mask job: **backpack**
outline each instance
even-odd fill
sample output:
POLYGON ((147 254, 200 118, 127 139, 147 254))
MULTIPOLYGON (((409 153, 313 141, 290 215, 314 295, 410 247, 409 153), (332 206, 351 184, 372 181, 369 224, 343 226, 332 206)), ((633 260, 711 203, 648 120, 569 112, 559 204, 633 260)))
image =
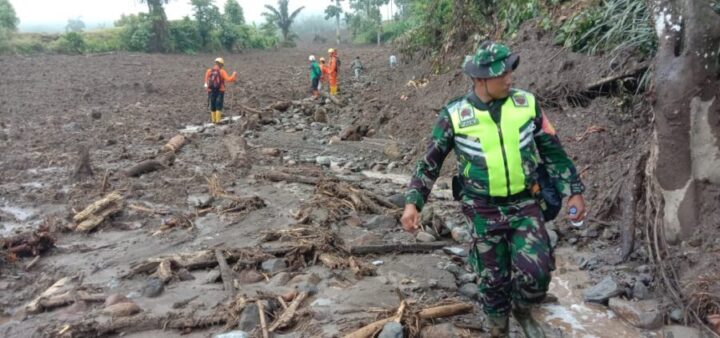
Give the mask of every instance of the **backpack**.
POLYGON ((223 83, 223 80, 220 71, 220 69, 213 68, 208 79, 208 88, 212 91, 219 91, 223 83))

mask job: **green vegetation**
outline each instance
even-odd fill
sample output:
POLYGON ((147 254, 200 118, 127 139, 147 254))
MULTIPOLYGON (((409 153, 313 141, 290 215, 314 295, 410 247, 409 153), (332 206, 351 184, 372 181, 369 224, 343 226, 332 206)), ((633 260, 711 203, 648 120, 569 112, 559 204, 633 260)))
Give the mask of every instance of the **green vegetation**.
POLYGON ((291 13, 289 11, 289 0, 278 0, 277 8, 269 5, 265 5, 267 11, 261 14, 267 19, 267 22, 277 26, 281 33, 283 39, 282 42, 283 46, 288 47, 295 47, 294 41, 298 35, 290 30, 297 16, 304 8, 304 5, 296 9, 291 13))

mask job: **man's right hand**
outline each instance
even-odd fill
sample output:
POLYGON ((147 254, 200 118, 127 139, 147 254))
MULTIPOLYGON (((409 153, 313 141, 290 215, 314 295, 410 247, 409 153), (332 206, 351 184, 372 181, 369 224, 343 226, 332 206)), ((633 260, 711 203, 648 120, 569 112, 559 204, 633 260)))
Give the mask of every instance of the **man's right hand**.
POLYGON ((414 204, 406 204, 401 218, 401 222, 404 230, 408 232, 413 233, 419 229, 419 223, 420 219, 418 210, 414 204))

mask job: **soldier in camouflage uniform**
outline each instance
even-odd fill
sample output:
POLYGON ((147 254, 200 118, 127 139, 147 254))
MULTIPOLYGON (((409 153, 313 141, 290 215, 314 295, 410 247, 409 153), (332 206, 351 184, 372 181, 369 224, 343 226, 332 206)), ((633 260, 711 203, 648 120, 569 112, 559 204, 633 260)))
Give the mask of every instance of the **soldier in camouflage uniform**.
POLYGON ((473 89, 466 94, 449 102, 440 113, 432 132, 427 152, 419 161, 406 195, 406 206, 401 220, 405 230, 412 232, 417 230, 421 210, 440 171, 444 160, 451 150, 455 151, 458 163, 458 181, 461 188, 459 199, 473 238, 469 261, 480 278, 481 301, 492 337, 507 337, 510 312, 514 315, 528 337, 544 337, 543 331, 530 314, 530 305, 541 301, 546 295, 554 266, 554 260, 538 199, 537 167, 542 162, 554 180, 555 188, 564 196, 569 196, 567 204, 577 210, 576 214, 568 216, 571 221, 580 221, 585 217, 584 188, 572 161, 565 152, 552 126, 531 93, 511 88, 512 73, 519 64, 519 57, 502 44, 485 41, 474 54, 466 58, 463 71, 473 80, 473 89))

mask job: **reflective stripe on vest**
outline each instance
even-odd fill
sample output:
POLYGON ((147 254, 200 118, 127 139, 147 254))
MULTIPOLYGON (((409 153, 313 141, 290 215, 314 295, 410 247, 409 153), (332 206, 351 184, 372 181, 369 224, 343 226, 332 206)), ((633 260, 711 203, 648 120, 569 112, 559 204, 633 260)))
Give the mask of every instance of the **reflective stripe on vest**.
POLYGON ((489 111, 477 109, 465 99, 448 108, 453 126, 455 147, 469 161, 463 171, 464 176, 469 176, 471 166, 473 162, 484 160, 487 167, 489 190, 490 196, 503 197, 519 193, 526 189, 524 168, 522 164, 521 149, 529 145, 533 140, 535 128, 534 120, 535 116, 535 98, 531 93, 516 91, 506 100, 501 109, 501 117, 499 125, 494 122, 489 111))

